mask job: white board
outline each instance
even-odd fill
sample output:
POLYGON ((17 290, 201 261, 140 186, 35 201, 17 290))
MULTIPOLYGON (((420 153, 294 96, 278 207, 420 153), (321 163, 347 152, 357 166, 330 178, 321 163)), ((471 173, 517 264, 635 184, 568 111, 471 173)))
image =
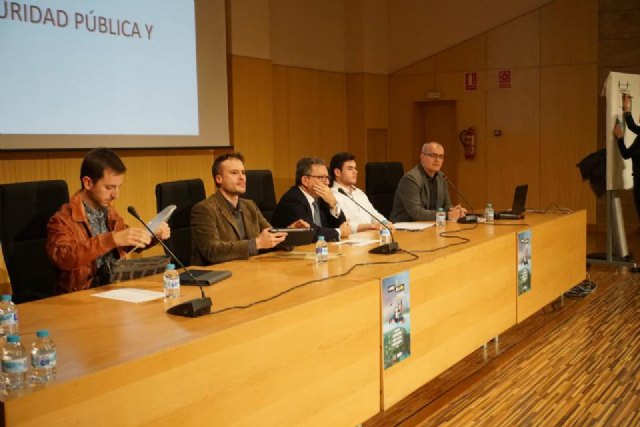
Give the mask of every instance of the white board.
MULTIPOLYGON (((640 111, 637 107, 640 99, 640 75, 611 72, 606 81, 601 95, 606 97, 606 131, 607 171, 607 190, 614 190, 631 189, 633 185, 632 168, 631 160, 624 160, 619 152, 613 130, 616 120, 624 123, 622 108, 622 95, 626 93, 631 95, 631 111, 637 123, 638 117, 634 115, 640 111)), ((634 140, 636 135, 627 129, 623 123, 625 144, 629 146, 634 140)))

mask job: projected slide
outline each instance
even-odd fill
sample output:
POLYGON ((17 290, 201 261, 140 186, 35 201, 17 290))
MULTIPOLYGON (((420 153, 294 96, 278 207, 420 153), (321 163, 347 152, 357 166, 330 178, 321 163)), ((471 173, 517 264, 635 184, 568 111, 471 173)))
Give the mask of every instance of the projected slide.
POLYGON ((197 71, 194 0, 27 0, 23 1, 0 1, 0 134, 13 135, 199 135, 197 71))

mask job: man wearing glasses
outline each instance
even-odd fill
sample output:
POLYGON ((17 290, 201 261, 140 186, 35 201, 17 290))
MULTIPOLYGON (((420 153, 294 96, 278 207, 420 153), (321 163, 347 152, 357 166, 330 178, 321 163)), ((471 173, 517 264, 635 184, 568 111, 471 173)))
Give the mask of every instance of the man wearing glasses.
POLYGON ((329 174, 324 160, 312 157, 300 159, 296 166, 296 183, 281 198, 272 217, 272 224, 276 227, 284 227, 298 220, 302 220, 312 225, 315 230, 315 240, 320 235, 324 236, 327 241, 335 241, 349 236, 350 228, 329 186, 329 174))
POLYGON ((447 214, 448 219, 455 220, 466 215, 466 210, 459 205, 452 207, 448 191, 448 185, 444 175, 440 170, 444 160, 444 148, 439 142, 427 142, 422 147, 419 164, 402 177, 398 184, 394 198, 392 210, 390 217, 393 222, 420 221, 435 221, 437 209, 442 208, 447 214))

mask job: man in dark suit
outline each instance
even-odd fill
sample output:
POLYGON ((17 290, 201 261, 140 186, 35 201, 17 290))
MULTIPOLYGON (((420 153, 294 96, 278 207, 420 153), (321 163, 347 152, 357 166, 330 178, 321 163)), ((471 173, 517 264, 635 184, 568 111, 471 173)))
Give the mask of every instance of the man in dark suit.
POLYGON ((315 240, 320 235, 324 236, 327 241, 337 241, 341 238, 347 238, 350 233, 350 228, 329 186, 329 175, 325 162, 318 158, 308 157, 298 161, 296 168, 296 184, 283 195, 278 204, 272 218, 273 225, 277 227, 283 227, 297 220, 302 220, 312 225, 316 231, 315 240))
POLYGON ((466 215, 466 210, 459 205, 452 206, 448 192, 448 185, 444 175, 440 170, 444 161, 444 148, 439 142, 427 142, 422 146, 419 163, 402 177, 398 184, 394 198, 390 219, 394 222, 423 221, 435 221, 437 209, 442 208, 446 213, 449 220, 455 220, 466 215))
MULTIPOLYGON (((272 228, 253 201, 240 198, 246 191, 246 179, 243 156, 239 153, 229 153, 216 157, 212 169, 212 173, 217 189, 216 193, 194 206, 191 213, 192 265, 207 265, 237 259, 247 259, 260 251, 273 248, 285 239, 286 233, 275 233, 268 231, 272 228)), ((309 225, 301 221, 296 221, 289 227, 309 228, 309 225)))

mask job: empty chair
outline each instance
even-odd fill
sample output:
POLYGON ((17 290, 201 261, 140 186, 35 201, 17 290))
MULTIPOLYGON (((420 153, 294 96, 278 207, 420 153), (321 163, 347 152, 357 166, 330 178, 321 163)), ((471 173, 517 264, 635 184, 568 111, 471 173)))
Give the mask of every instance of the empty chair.
POLYGON ((16 183, 0 185, 0 237, 5 262, 11 283, 14 301, 18 303, 31 301, 55 295, 56 270, 46 255, 47 222, 63 204, 69 202, 68 186, 64 180, 43 181, 16 183))
POLYGON ((254 201, 267 221, 271 222, 271 218, 276 207, 276 199, 272 174, 270 170, 246 170, 247 187, 246 192, 242 197, 254 201))
POLYGON ((373 162, 366 164, 365 168, 366 172, 366 193, 373 206, 381 213, 388 218, 391 212, 395 192, 399 181, 402 177, 404 173, 402 162, 373 162))
POLYGON ((205 191, 202 179, 191 179, 189 180, 184 180, 160 183, 156 185, 156 203, 158 212, 172 204, 176 205, 176 209, 168 222, 171 229, 171 237, 165 242, 183 264, 186 266, 190 265, 191 255, 191 211, 193 206, 197 203, 205 199, 205 191))

